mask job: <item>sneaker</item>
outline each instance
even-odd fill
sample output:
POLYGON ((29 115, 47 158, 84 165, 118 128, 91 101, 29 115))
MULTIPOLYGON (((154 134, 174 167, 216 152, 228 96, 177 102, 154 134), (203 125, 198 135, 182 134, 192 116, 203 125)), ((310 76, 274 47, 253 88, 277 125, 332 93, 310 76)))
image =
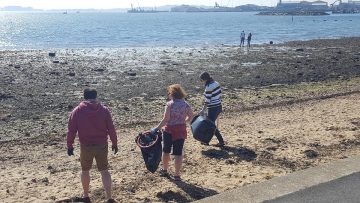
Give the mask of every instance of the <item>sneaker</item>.
POLYGON ((89 197, 84 197, 83 200, 84 203, 91 203, 91 201, 89 197))
POLYGON ((109 199, 108 198, 107 203, 115 203, 117 202, 113 199, 109 199))
POLYGON ((225 143, 223 142, 221 142, 216 144, 213 146, 220 147, 224 147, 225 145, 225 143))
POLYGON ((176 181, 181 181, 181 177, 179 176, 173 176, 173 180, 176 181))
POLYGON ((167 171, 168 170, 160 169, 159 173, 160 175, 160 177, 169 177, 169 175, 167 171))

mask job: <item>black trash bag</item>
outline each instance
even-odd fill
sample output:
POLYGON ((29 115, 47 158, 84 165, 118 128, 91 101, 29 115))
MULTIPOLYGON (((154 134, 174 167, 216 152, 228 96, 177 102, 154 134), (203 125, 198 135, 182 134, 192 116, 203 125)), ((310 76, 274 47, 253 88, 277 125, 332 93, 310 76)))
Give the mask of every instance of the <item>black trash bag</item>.
POLYGON ((216 128, 216 126, 214 122, 209 119, 205 116, 198 116, 200 115, 193 117, 191 124, 191 128, 193 135, 194 139, 204 143, 209 143, 212 138, 214 135, 216 128))
POLYGON ((157 169, 161 160, 162 152, 162 145, 161 143, 162 139, 161 135, 162 135, 161 131, 159 131, 155 134, 150 133, 152 132, 147 132, 139 133, 135 140, 136 144, 140 147, 141 151, 146 167, 150 172, 154 173, 157 169))

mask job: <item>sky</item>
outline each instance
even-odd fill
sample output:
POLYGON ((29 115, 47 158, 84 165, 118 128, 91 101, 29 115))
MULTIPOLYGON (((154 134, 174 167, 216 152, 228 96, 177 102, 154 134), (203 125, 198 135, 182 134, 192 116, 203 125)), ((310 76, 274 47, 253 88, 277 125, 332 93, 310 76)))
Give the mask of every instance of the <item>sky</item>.
MULTIPOLYGON (((32 7, 38 9, 85 9, 92 8, 99 9, 122 8, 130 8, 132 3, 134 6, 149 7, 156 7, 164 5, 179 5, 183 4, 192 5, 202 5, 213 6, 216 1, 222 6, 227 6, 232 7, 240 5, 249 4, 253 4, 265 6, 275 6, 279 0, 4 0, 0 0, 0 7, 9 6, 15 6, 32 7)), ((288 1, 295 1, 293 0, 285 0, 288 1)))

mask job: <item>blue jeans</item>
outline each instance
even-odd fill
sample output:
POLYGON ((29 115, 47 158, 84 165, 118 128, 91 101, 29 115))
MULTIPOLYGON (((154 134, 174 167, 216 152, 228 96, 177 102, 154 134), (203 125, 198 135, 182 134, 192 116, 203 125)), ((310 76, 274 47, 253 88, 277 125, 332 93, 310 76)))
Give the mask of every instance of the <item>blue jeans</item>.
MULTIPOLYGON (((210 108, 208 108, 208 118, 215 123, 215 122, 219 115, 222 111, 222 106, 220 105, 221 106, 210 108)), ((224 143, 224 140, 219 130, 217 128, 215 131, 215 135, 217 138, 219 142, 220 143, 224 143)))

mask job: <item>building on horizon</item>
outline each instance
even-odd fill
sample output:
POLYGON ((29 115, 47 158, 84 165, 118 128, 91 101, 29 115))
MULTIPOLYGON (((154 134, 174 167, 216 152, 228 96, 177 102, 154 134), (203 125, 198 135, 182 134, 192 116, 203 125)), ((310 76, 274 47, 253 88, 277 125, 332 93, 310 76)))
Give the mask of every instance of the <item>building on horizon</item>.
POLYGON ((348 3, 351 4, 360 5, 360 0, 355 1, 353 0, 348 0, 348 3))
POLYGON ((315 1, 284 1, 280 0, 276 7, 276 9, 281 10, 318 10, 325 11, 329 10, 328 2, 319 0, 315 1))
POLYGON ((344 2, 340 0, 336 1, 331 5, 332 14, 333 13, 360 13, 360 0, 348 0, 348 2, 344 2), (335 2, 339 2, 339 4, 335 5, 335 2))

